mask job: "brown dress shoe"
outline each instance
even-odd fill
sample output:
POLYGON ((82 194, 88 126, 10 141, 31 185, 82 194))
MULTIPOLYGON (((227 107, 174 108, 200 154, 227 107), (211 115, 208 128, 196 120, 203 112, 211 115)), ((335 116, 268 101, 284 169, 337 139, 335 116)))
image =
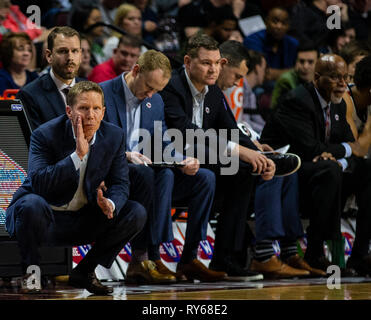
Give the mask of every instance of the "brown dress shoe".
POLYGON ((90 292, 91 293, 98 295, 107 295, 113 293, 113 289, 114 288, 103 285, 96 276, 95 272, 87 273, 82 273, 78 271, 74 268, 69 276, 68 284, 74 287, 79 288, 83 288, 90 292))
POLYGON ((294 268, 310 271, 311 276, 318 277, 326 276, 326 272, 325 272, 322 270, 316 268, 312 268, 304 259, 297 254, 290 256, 286 261, 288 265, 294 268))
POLYGON ((226 279, 227 275, 225 272, 214 271, 207 268, 201 261, 195 259, 190 262, 191 263, 183 264, 178 263, 177 268, 177 272, 184 274, 189 281, 196 279, 201 281, 208 282, 213 282, 222 280, 226 279))
POLYGON ((125 282, 130 283, 153 284, 167 284, 176 282, 176 277, 170 274, 162 274, 157 270, 156 263, 150 260, 146 260, 136 264, 130 263, 127 270, 125 282))
POLYGON ((169 275, 176 277, 177 281, 187 281, 187 279, 183 273, 179 272, 174 272, 167 268, 165 264, 163 263, 161 259, 153 261, 156 263, 156 264, 158 272, 162 274, 169 275))
POLYGON ((290 267, 290 266, 284 263, 280 260, 274 255, 268 261, 264 262, 260 262, 254 259, 251 264, 250 269, 257 272, 262 273, 266 278, 270 278, 274 279, 279 278, 285 278, 298 277, 309 276, 310 272, 306 270, 302 270, 290 267))

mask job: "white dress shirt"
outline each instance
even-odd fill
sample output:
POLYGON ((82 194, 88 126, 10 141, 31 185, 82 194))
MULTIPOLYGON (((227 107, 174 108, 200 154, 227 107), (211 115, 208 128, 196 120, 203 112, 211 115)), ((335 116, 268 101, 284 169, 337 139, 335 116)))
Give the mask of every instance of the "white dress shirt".
POLYGON ((75 84, 76 82, 75 77, 72 81, 70 85, 68 85, 63 82, 56 77, 54 73, 52 67, 50 70, 50 75, 54 82, 66 106, 67 105, 66 98, 66 97, 63 91, 62 90, 66 88, 72 88, 75 84))

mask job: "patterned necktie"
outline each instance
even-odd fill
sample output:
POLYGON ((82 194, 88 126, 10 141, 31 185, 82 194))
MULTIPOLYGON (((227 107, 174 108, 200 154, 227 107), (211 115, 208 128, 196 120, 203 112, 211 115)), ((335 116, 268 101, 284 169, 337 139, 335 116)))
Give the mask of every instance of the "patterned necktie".
POLYGON ((330 138, 331 125, 330 114, 330 105, 327 105, 325 109, 325 116, 326 114, 325 121, 325 142, 328 142, 330 138))

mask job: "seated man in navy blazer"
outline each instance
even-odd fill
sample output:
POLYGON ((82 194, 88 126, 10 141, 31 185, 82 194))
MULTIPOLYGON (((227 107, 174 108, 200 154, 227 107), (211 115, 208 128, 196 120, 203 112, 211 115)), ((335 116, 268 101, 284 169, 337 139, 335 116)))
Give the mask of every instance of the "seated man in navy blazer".
POLYGON ((57 27, 52 30, 48 36, 46 53, 46 59, 51 67, 49 72, 25 86, 18 92, 16 97, 21 100, 27 111, 32 129, 36 129, 41 124, 65 113, 66 101, 66 95, 68 91, 75 83, 84 80, 80 78, 76 78, 81 61, 81 51, 80 34, 75 30, 66 26, 64 27, 57 27))
POLYGON ((14 195, 11 203, 6 212, 6 227, 9 234, 17 239, 20 250, 23 274, 23 292, 27 293, 34 290, 27 285, 27 280, 33 274, 27 273, 28 266, 39 265, 39 257, 38 248, 43 245, 53 246, 80 245, 94 242, 93 247, 79 264, 73 270, 69 277, 69 282, 72 286, 85 288, 92 293, 104 295, 112 292, 112 288, 102 285, 96 277, 94 271, 98 264, 110 269, 115 258, 124 245, 142 229, 146 220, 146 211, 139 203, 128 200, 129 188, 128 168, 125 152, 125 135, 121 129, 102 120, 105 112, 103 92, 99 86, 92 82, 85 81, 77 84, 71 89, 67 97, 66 115, 58 117, 42 125, 32 133, 30 145, 28 177, 14 195))
MULTIPOLYGON (((166 56, 154 50, 149 50, 140 56, 137 63, 130 72, 125 72, 120 76, 100 84, 106 96, 107 108, 106 119, 111 122, 120 126, 127 132, 127 139, 126 148, 130 172, 130 180, 134 188, 138 180, 147 182, 144 188, 153 194, 153 205, 149 208, 147 229, 140 234, 131 242, 133 249, 132 259, 127 270, 127 281, 141 281, 147 283, 169 283, 186 278, 190 280, 197 279, 203 281, 216 281, 225 278, 224 272, 217 272, 209 270, 197 259, 197 252, 200 240, 206 239, 207 225, 214 197, 215 183, 215 176, 211 171, 204 169, 199 169, 199 160, 190 157, 184 158, 182 154, 178 154, 178 161, 184 165, 182 168, 150 168, 153 158, 157 161, 163 161, 163 153, 169 146, 170 142, 161 138, 166 134, 167 128, 164 121, 164 106, 161 96, 156 92, 163 89, 170 79, 171 71, 170 62, 166 56), (188 206, 188 216, 184 247, 180 261, 177 266, 177 273, 172 272, 161 262, 159 248, 161 243, 173 240, 171 213, 172 203, 180 202, 188 206), (140 149, 139 144, 152 144, 152 156, 140 149), (148 135, 138 136, 138 129, 144 130, 148 135), (159 143, 155 138, 156 133, 161 137, 159 143), (161 159, 156 159, 156 152, 159 153, 161 159)), ((139 201, 143 200, 144 189, 136 188, 135 192, 130 189, 130 195, 132 199, 139 201)))

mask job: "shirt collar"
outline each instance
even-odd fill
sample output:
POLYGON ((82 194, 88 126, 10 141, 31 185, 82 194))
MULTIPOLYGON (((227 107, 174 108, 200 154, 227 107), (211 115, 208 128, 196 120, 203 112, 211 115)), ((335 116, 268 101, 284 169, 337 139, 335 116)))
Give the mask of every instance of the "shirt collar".
POLYGON ((323 109, 327 109, 325 108, 331 103, 327 103, 320 94, 318 90, 317 89, 316 87, 315 89, 316 93, 319 99, 319 101, 321 105, 322 110, 323 109))
POLYGON ((134 96, 134 95, 128 86, 126 80, 125 81, 125 76, 129 71, 122 73, 122 80, 124 89, 125 97, 126 102, 131 104, 132 105, 139 105, 141 102, 138 98, 134 96))
POLYGON ((195 87, 189 77, 187 73, 187 70, 185 70, 185 73, 186 79, 190 88, 191 93, 193 98, 198 95, 200 95, 205 96, 208 92, 208 86, 206 85, 203 91, 204 92, 199 92, 195 87))
POLYGON ((56 85, 58 90, 60 91, 66 88, 72 87, 74 86, 76 82, 75 78, 74 77, 70 85, 68 85, 63 82, 57 78, 52 68, 50 68, 50 75, 56 85))

